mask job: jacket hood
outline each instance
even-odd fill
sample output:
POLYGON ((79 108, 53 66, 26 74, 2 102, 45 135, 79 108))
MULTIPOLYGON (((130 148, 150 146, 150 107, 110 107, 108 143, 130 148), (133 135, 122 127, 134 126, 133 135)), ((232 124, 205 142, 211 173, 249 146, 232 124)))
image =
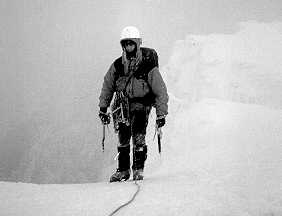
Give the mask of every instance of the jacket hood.
POLYGON ((124 47, 123 46, 123 41, 129 40, 134 42, 136 45, 136 49, 135 58, 136 58, 138 62, 140 62, 142 58, 142 54, 140 46, 141 46, 142 40, 141 38, 124 38, 126 39, 122 39, 120 42, 122 49, 123 52, 122 53, 123 63, 126 64, 127 58, 127 54, 124 47))
POLYGON ((125 74, 127 74, 129 69, 129 58, 122 43, 124 42, 122 41, 128 40, 133 41, 136 45, 136 50, 134 64, 136 68, 138 67, 142 60, 142 52, 140 46, 142 42, 141 38, 125 38, 120 41, 120 43, 122 47, 122 64, 125 66, 124 69, 125 74))
POLYGON ((122 42, 123 44, 123 41, 127 41, 128 40, 133 41, 136 45, 137 49, 137 53, 140 49, 140 47, 142 42, 141 38, 124 38, 126 39, 122 39, 120 42, 121 45, 123 50, 124 50, 123 46, 122 42))

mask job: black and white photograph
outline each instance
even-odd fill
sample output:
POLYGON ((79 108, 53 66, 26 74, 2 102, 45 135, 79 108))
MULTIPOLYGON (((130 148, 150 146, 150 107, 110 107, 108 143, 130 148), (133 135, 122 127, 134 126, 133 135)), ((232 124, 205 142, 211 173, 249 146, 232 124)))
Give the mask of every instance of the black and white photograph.
POLYGON ((282 216, 282 0, 109 0, 0 0, 0 216, 223 216, 282 216))

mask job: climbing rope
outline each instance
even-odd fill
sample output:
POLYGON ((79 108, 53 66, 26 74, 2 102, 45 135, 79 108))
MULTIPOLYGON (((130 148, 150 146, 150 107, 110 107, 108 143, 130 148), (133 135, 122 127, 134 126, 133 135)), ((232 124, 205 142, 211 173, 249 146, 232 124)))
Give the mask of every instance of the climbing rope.
POLYGON ((133 202, 140 190, 140 186, 141 187, 137 182, 136 179, 134 183, 137 187, 137 190, 136 191, 133 195, 131 199, 125 203, 121 205, 117 208, 110 214, 108 215, 111 216, 113 215, 122 209, 123 208, 127 206, 131 203, 133 202))
MULTIPOLYGON (((135 184, 137 188, 131 199, 129 200, 125 203, 116 208, 110 215, 109 213, 109 216, 113 216, 115 214, 123 208, 127 206, 132 203, 138 194, 140 190, 141 187, 140 184, 138 184, 137 180, 134 180, 134 184, 135 184)), ((134 155, 135 151, 133 149, 133 158, 135 165, 136 163, 136 159, 134 155)), ((117 159, 118 159, 119 155, 119 152, 118 155, 114 158, 117 159)), ((131 125, 131 132, 132 130, 132 123, 131 125)))

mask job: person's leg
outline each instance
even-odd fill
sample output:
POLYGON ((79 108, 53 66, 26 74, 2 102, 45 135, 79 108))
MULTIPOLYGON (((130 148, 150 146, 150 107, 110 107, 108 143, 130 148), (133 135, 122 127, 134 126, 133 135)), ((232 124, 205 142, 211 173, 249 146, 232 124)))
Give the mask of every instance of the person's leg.
POLYGON ((145 108, 144 110, 138 111, 133 112, 131 123, 132 125, 132 129, 133 149, 133 167, 132 165, 133 173, 133 179, 135 180, 139 180, 143 179, 143 173, 145 162, 147 158, 147 146, 145 140, 146 133, 146 129, 148 124, 148 120, 150 111, 150 108, 145 108))
POLYGON ((130 126, 126 126, 125 124, 120 124, 119 127, 118 136, 119 140, 119 144, 117 148, 118 154, 118 164, 117 171, 111 176, 110 181, 111 182, 117 181, 128 180, 130 176, 130 146, 131 130, 130 126))
POLYGON ((120 124, 118 135, 119 140, 119 144, 117 148, 118 152, 118 169, 121 171, 128 170, 130 167, 130 146, 131 130, 130 126, 126 126, 125 124, 120 124))

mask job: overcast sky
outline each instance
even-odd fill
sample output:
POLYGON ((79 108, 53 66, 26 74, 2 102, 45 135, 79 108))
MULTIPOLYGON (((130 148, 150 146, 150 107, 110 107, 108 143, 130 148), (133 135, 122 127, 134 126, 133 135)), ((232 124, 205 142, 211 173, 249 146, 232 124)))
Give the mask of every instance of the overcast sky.
POLYGON ((127 25, 136 25, 140 30, 144 39, 144 44, 156 47, 159 51, 163 61, 167 60, 172 43, 176 40, 184 38, 186 34, 233 33, 238 27, 238 23, 244 21, 255 20, 261 22, 282 21, 282 2, 278 0, 180 0, 173 1, 169 0, 125 0, 119 1, 111 0, 103 1, 87 0, 83 1, 71 0, 62 0, 58 1, 54 0, 45 1, 41 0, 25 0, 21 1, 9 0, 2 0, 0 4, 1 12, 0 27, 1 25, 1 43, 6 48, 13 51, 22 44, 28 46, 34 43, 34 47, 41 42, 54 40, 59 44, 63 43, 60 33, 60 31, 66 32, 63 39, 68 40, 75 40, 79 39, 84 40, 88 47, 88 52, 94 52, 99 60, 99 54, 105 54, 107 59, 113 58, 117 53, 119 35, 122 28, 127 25), (7 39, 10 44, 6 47, 7 39))

